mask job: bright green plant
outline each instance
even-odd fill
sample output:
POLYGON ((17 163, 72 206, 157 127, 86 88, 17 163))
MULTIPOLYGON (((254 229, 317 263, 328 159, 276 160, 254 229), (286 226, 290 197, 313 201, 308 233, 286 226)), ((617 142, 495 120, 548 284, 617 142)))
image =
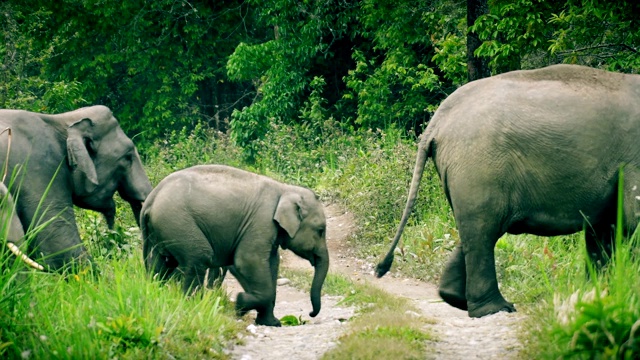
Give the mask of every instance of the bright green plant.
POLYGON ((307 323, 307 320, 303 320, 301 315, 297 317, 294 315, 285 315, 278 320, 280 320, 282 325, 285 326, 298 326, 303 325, 307 323))

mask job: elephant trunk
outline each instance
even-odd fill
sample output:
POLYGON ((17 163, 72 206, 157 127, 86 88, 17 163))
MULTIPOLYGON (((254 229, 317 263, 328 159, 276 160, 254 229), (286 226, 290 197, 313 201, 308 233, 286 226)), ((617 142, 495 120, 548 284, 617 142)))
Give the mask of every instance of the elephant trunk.
POLYGON ((313 310, 308 314, 312 317, 317 316, 320 311, 321 307, 321 292, 324 281, 328 272, 329 266, 329 256, 328 251, 325 246, 324 249, 316 252, 315 257, 315 271, 310 292, 311 301, 313 310))
POLYGON ((416 200, 419 188, 426 162, 431 155, 431 133, 429 128, 426 129, 428 130, 423 133, 421 140, 418 145, 417 157, 406 205, 399 225, 391 246, 385 257, 376 267, 376 275, 379 279, 388 272, 392 264, 394 256, 394 251, 398 243, 416 200))
POLYGON ((132 162, 130 171, 126 175, 123 182, 119 186, 118 191, 119 195, 130 204, 133 214, 138 226, 140 226, 140 214, 143 203, 153 188, 147 176, 137 151, 135 153, 135 157, 132 162))
POLYGON ((132 201, 130 202, 129 203, 131 208, 134 215, 134 217, 138 226, 140 226, 140 215, 143 204, 142 202, 138 201, 132 201))

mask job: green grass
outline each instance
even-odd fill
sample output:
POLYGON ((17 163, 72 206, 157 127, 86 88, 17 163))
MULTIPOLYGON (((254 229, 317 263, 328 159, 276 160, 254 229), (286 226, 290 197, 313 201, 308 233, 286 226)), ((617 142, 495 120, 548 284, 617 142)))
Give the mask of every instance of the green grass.
POLYGON ((111 359, 115 357, 122 358, 189 358, 204 355, 208 357, 224 357, 223 348, 239 329, 226 295, 222 290, 206 291, 189 299, 183 295, 178 284, 170 283, 163 285, 151 280, 144 270, 140 253, 136 251, 132 256, 100 263, 100 273, 81 272, 65 276, 43 273, 32 273, 28 280, 21 284, 24 295, 13 311, 14 317, 3 335, 5 343, 10 343, 5 349, 8 357, 19 357, 23 354, 29 354, 35 358, 46 358, 50 357, 111 359))

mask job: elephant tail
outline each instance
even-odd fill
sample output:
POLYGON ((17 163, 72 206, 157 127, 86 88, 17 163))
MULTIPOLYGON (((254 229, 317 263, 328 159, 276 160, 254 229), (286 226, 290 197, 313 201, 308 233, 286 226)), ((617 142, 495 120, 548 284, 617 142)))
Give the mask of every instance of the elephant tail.
POLYGON ((429 128, 424 132, 418 145, 417 157, 406 205, 399 225, 391 246, 388 252, 384 258, 376 267, 376 275, 379 279, 388 272, 393 262, 395 249, 400 239, 416 200, 420 184, 427 160, 432 156, 432 142, 433 138, 431 128, 429 128))

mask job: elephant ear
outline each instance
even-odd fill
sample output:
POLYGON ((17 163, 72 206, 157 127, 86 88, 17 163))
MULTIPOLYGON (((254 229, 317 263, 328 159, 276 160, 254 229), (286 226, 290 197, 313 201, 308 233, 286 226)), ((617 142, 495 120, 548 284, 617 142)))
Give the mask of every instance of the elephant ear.
POLYGON ((297 232, 300 226, 302 218, 301 203, 303 198, 299 195, 294 193, 289 193, 281 196, 274 215, 274 219, 287 233, 292 239, 297 232))
POLYGON ((98 184, 97 172, 93 161, 89 153, 89 148, 91 141, 90 135, 92 134, 93 123, 91 119, 85 118, 74 123, 69 126, 67 132, 67 147, 68 163, 71 169, 76 195, 88 194, 95 190, 98 184))

